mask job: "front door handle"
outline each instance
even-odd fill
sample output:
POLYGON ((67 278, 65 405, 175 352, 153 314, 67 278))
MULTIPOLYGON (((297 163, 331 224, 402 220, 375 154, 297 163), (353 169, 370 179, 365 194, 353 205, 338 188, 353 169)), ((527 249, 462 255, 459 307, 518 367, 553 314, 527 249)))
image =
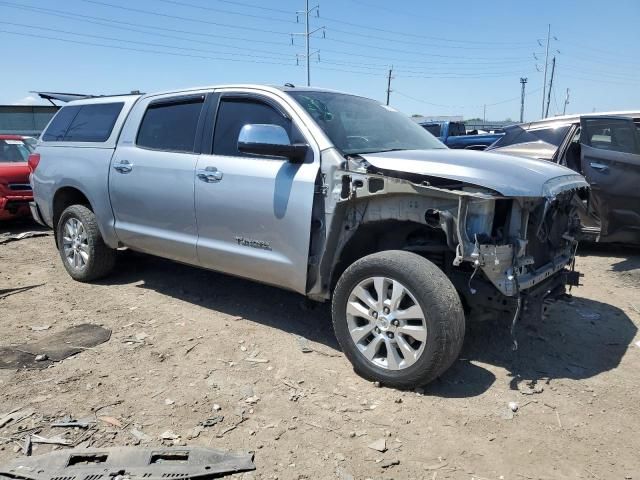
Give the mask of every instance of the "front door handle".
POLYGON ((607 165, 601 163, 595 162, 590 162, 590 167, 600 172, 605 172, 609 169, 607 165))
POLYGON ((122 160, 112 166, 114 167, 113 168, 120 173, 127 173, 131 172, 133 168, 133 164, 131 163, 127 160, 122 160))
POLYGON ((222 180, 223 176, 222 172, 218 171, 216 167, 209 166, 204 169, 197 171, 197 177, 201 180, 207 183, 216 183, 222 180))

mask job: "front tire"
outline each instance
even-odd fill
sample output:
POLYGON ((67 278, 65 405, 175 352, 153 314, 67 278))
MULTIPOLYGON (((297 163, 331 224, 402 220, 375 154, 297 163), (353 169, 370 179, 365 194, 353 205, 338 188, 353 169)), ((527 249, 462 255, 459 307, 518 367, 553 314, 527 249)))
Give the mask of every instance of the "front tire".
POLYGON ((90 209, 83 205, 72 205, 64 210, 59 219, 56 231, 59 251, 64 267, 73 279, 82 282, 90 282, 108 275, 113 269, 115 263, 116 251, 105 244, 98 228, 96 216, 90 209))
POLYGON ((335 288, 332 303, 332 315, 335 334, 345 354, 353 365, 356 372, 366 378, 388 386, 400 388, 413 388, 427 384, 448 369, 458 356, 464 339, 465 319, 461 301, 452 283, 441 270, 428 260, 416 254, 403 251, 386 251, 367 256, 355 262, 341 276, 335 288))

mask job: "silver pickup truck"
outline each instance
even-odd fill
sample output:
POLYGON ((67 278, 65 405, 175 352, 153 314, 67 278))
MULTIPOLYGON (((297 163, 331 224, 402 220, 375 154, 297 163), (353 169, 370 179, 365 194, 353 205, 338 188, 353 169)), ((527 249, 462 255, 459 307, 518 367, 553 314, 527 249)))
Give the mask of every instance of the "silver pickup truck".
POLYGON ((63 264, 73 279, 86 282, 102 277, 114 270, 117 249, 123 247, 293 290, 315 301, 331 301, 334 329, 341 347, 360 375, 390 386, 409 387, 425 384, 442 374, 459 355, 467 319, 505 316, 514 324, 522 314, 540 316, 543 303, 565 294, 565 285, 578 285, 578 273, 572 269, 579 227, 572 200, 576 192, 589 187, 583 177, 566 168, 548 162, 473 151, 451 151, 425 130, 392 108, 366 98, 319 89, 242 85, 201 88, 154 94, 89 98, 69 103, 51 120, 31 158, 34 218, 52 228, 63 264))

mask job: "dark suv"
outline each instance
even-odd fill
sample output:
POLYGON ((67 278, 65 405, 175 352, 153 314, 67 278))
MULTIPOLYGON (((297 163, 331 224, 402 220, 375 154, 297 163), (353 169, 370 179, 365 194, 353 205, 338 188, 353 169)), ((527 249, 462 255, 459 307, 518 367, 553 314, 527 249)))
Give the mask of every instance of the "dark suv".
POLYGON ((582 199, 582 220, 587 238, 605 242, 616 242, 640 244, 640 150, 640 112, 627 111, 558 117, 506 127, 505 134, 486 151, 547 160, 564 165, 584 175, 591 185, 590 194, 582 199))

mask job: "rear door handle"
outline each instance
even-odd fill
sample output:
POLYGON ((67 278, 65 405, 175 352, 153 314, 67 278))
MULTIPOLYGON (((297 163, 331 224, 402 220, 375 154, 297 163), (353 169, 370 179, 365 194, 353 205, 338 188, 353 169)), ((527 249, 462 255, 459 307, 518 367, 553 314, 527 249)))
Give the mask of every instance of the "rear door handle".
POLYGON ((113 168, 120 173, 127 173, 131 172, 133 168, 133 164, 131 163, 127 160, 122 160, 112 166, 114 167, 113 168))
POLYGON ((216 167, 209 166, 204 169, 198 170, 197 173, 197 177, 202 181, 209 183, 216 183, 222 180, 223 176, 222 172, 218 171, 216 167))
POLYGON ((596 162, 590 162, 590 167, 600 172, 604 172, 609 170, 608 166, 604 164, 596 162))

